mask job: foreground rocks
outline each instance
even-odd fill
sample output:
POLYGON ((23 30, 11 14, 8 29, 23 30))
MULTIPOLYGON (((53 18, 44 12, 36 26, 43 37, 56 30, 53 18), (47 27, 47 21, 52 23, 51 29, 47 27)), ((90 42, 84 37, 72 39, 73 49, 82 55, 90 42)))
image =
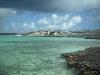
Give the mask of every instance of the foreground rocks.
POLYGON ((70 53, 62 54, 62 55, 65 59, 67 62, 67 63, 70 67, 74 67, 74 68, 79 70, 79 75, 100 75, 100 47, 93 47, 85 49, 85 51, 80 51, 72 53, 70 53))

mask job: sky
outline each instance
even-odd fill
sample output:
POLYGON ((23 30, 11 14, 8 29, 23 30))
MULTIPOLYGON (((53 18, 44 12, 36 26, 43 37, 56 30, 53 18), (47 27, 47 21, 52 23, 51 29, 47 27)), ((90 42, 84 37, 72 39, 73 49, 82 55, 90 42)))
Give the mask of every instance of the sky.
POLYGON ((48 30, 61 31, 72 31, 87 30, 91 30, 100 29, 100 0, 0 0, 0 33, 4 32, 21 33, 29 32, 34 31, 48 30))

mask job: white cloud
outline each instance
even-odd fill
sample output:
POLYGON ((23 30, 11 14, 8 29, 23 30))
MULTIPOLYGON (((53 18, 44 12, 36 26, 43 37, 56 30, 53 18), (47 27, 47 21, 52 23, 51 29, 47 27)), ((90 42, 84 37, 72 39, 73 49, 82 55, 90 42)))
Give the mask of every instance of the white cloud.
POLYGON ((17 13, 18 12, 13 9, 9 8, 0 8, 0 18, 2 18, 7 16, 12 15, 17 13))
POLYGON ((51 17, 55 19, 59 18, 58 17, 58 15, 56 14, 52 14, 52 16, 51 17))
POLYGON ((36 27, 34 22, 26 23, 27 22, 23 23, 17 22, 12 22, 10 27, 8 28, 11 29, 11 32, 19 32, 17 33, 22 32, 27 32, 31 31, 36 30, 36 27))
POLYGON ((37 24, 38 24, 41 25, 39 24, 44 25, 49 24, 49 22, 48 22, 46 17, 45 17, 42 19, 38 20, 37 24))
POLYGON ((52 14, 51 16, 42 18, 38 20, 35 24, 36 24, 36 27, 37 25, 39 29, 44 30, 52 30, 50 29, 55 30, 69 30, 71 28, 77 26, 80 22, 81 24, 82 19, 81 16, 77 15, 79 16, 73 16, 73 17, 69 15, 60 16, 56 14, 52 14))
POLYGON ((16 32, 27 32, 39 30, 70 30, 70 29, 75 27, 76 28, 77 27, 80 22, 81 24, 82 19, 81 16, 77 15, 78 16, 71 16, 67 14, 68 15, 64 15, 62 16, 55 14, 53 14, 47 17, 44 17, 40 19, 36 20, 38 21, 32 22, 28 22, 30 23, 24 22, 26 23, 21 23, 17 22, 16 24, 16 22, 11 24, 12 26, 12 28, 11 29, 16 32))
POLYGON ((74 16, 76 17, 72 17, 71 21, 73 21, 75 23, 81 23, 79 22, 83 19, 79 16, 74 16))

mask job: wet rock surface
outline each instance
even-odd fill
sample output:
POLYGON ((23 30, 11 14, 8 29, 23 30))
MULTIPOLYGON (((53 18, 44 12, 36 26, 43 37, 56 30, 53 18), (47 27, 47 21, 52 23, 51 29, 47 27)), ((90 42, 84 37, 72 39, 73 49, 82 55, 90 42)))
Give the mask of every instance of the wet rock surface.
POLYGON ((79 70, 79 75, 100 75, 100 47, 91 47, 84 50, 85 51, 80 51, 72 53, 67 53, 61 55, 65 58, 65 59, 68 65, 69 66, 78 70, 79 70))

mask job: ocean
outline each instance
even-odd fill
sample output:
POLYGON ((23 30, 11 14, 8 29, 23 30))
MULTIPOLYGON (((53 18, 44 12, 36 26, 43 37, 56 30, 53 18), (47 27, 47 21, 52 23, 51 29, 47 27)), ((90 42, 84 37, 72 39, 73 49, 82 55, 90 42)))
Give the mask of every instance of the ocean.
POLYGON ((22 36, 8 36, 4 35, 6 36, 0 36, 0 75, 77 75, 77 71, 72 68, 69 68, 66 63, 66 62, 62 57, 61 59, 61 54, 66 53, 78 51, 80 51, 84 50, 84 49, 89 47, 100 46, 100 40, 92 39, 77 38, 73 37, 40 37, 22 36))

